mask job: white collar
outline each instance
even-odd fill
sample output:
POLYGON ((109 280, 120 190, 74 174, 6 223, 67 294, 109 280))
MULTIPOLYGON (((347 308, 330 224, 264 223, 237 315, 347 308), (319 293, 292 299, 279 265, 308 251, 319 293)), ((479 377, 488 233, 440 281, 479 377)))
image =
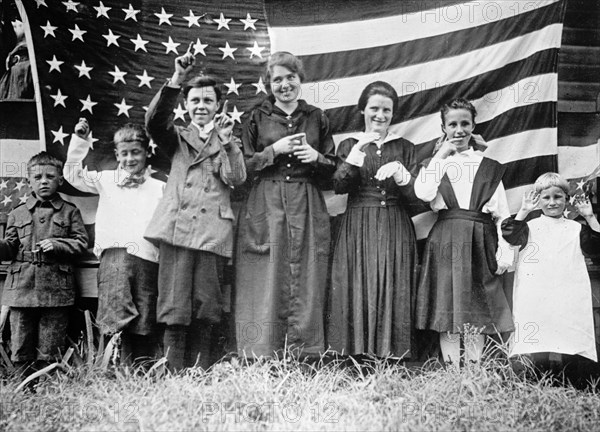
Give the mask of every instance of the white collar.
POLYGON ((202 126, 195 124, 197 123, 191 122, 191 123, 200 133, 209 134, 214 128, 214 121, 211 120, 210 122, 202 127, 202 126))
MULTIPOLYGON (((375 141, 374 143, 379 147, 380 147, 387 142, 401 138, 400 136, 389 130, 385 138, 381 141, 375 141)), ((350 138, 353 138, 359 140, 364 136, 366 132, 362 131, 361 132, 357 132, 351 135, 350 138)))

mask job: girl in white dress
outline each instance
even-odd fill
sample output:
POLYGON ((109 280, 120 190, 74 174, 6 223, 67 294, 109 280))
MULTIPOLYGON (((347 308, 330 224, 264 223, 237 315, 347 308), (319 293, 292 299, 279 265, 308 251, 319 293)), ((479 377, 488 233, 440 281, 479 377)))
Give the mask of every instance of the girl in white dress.
POLYGON ((583 253, 597 253, 600 249, 600 225, 593 213, 591 204, 588 198, 574 200, 574 204, 579 214, 585 218, 587 226, 565 218, 564 214, 569 194, 569 184, 557 173, 545 173, 537 179, 533 189, 523 196, 521 208, 516 216, 505 220, 502 225, 503 236, 510 244, 521 246, 515 277, 513 301, 513 316, 516 330, 511 340, 510 355, 541 353, 575 354, 597 361, 594 330, 591 287, 583 253), (538 206, 542 211, 542 216, 526 222, 525 217, 538 206))

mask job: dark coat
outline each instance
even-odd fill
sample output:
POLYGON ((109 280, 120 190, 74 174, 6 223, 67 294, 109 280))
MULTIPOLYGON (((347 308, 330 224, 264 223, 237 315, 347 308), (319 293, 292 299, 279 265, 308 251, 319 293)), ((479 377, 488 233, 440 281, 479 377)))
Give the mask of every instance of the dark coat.
POLYGON ((5 239, 0 241, 0 260, 11 260, 3 293, 2 304, 13 307, 56 307, 73 305, 75 296, 75 288, 72 263, 73 257, 84 253, 87 246, 88 238, 79 210, 72 204, 62 200, 59 195, 44 203, 31 194, 26 202, 12 210, 8 217, 5 239), (37 248, 36 243, 45 239, 51 239, 54 248, 52 252, 37 254, 42 263, 35 263, 35 258, 31 251, 37 248))

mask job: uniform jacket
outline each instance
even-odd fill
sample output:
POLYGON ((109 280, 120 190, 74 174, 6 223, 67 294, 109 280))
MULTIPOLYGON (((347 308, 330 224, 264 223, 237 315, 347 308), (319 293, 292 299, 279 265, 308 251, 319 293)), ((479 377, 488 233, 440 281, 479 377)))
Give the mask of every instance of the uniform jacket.
POLYGON ((211 131, 205 141, 200 138, 198 129, 191 124, 183 127, 173 125, 172 114, 180 93, 179 89, 163 86, 151 103, 146 116, 146 127, 153 140, 171 158, 171 170, 163 196, 146 231, 145 237, 152 242, 165 242, 175 246, 211 252, 226 257, 231 257, 233 241, 233 222, 234 216, 230 203, 230 191, 232 187, 242 184, 247 177, 242 152, 234 141, 225 149, 215 130, 211 131))
POLYGON ((0 260, 12 260, 4 286, 2 304, 13 307, 55 307, 73 305, 75 296, 75 290, 72 261, 74 257, 85 252, 88 240, 80 212, 74 205, 62 200, 58 194, 49 201, 40 201, 32 194, 25 203, 17 207, 9 214, 5 238, 0 241, 0 260), (35 254, 31 251, 37 248, 36 243, 45 239, 51 239, 54 248, 52 252, 35 254))

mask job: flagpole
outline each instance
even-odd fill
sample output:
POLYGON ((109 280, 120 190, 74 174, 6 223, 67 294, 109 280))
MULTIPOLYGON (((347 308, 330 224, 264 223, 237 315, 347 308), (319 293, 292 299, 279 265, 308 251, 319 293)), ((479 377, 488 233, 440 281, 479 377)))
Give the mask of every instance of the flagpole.
POLYGON ((33 83, 38 123, 39 141, 39 151, 46 150, 46 141, 41 94, 37 64, 31 31, 27 14, 24 6, 21 0, 15 0, 16 5, 23 23, 26 39, 26 43, 29 57, 33 83))

